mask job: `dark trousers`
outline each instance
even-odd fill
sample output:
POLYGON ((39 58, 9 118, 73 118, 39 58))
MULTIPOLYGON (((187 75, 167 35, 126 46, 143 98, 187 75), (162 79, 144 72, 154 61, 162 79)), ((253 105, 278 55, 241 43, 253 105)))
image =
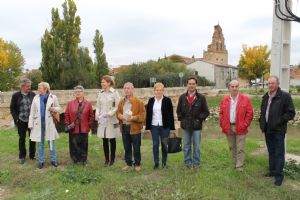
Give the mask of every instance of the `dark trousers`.
POLYGON ((285 133, 279 134, 266 133, 265 135, 266 143, 268 149, 269 155, 269 169, 270 173, 274 175, 276 180, 281 180, 282 182, 284 175, 283 170, 285 162, 285 133))
POLYGON ((103 138, 103 147, 105 156, 105 160, 109 162, 109 161, 114 162, 115 158, 116 146, 116 139, 114 138, 103 138), (110 155, 110 159, 109 156, 109 149, 111 154, 110 155), (110 150, 109 147, 109 142, 110 144, 110 150))
POLYGON ((141 143, 141 133, 132 135, 130 135, 130 125, 123 125, 122 133, 123 147, 124 145, 125 155, 125 161, 128 166, 132 166, 133 162, 132 161, 132 150, 133 148, 134 160, 134 165, 136 166, 140 166, 141 162, 141 153, 140 149, 141 143))
POLYGON ((168 138, 170 130, 169 128, 166 129, 161 126, 151 126, 151 130, 153 145, 153 152, 154 162, 156 165, 159 164, 159 142, 161 141, 162 160, 162 164, 166 164, 167 160, 168 150, 167 144, 168 146, 168 138))
POLYGON ((83 162, 87 161, 88 149, 88 134, 84 133, 79 133, 81 134, 69 134, 70 153, 71 158, 75 163, 78 162, 82 161, 83 162))
MULTIPOLYGON (((17 125, 18 129, 19 141, 19 158, 21 159, 26 158, 26 141, 25 143, 26 137, 26 132, 28 131, 30 137, 30 130, 28 128, 28 122, 24 122, 20 120, 19 120, 17 125)), ((34 142, 29 139, 29 156, 31 159, 35 158, 36 144, 36 142, 34 142)))

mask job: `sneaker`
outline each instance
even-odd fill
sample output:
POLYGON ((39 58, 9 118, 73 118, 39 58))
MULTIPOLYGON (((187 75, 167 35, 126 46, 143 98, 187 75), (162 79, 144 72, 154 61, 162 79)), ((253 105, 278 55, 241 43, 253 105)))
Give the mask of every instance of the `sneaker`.
POLYGON ((131 167, 132 166, 127 165, 121 169, 124 171, 128 171, 131 167))
POLYGON ((44 168, 44 163, 42 162, 43 163, 38 163, 38 169, 40 169, 44 168))
POLYGON ((87 161, 83 161, 82 163, 84 167, 87 167, 87 161))
POLYGON ((189 169, 193 168, 193 166, 189 164, 186 164, 185 167, 189 169))
POLYGON ((30 160, 35 161, 37 159, 34 157, 30 157, 30 160))
POLYGON ((21 158, 20 160, 19 158, 19 164, 22 164, 22 166, 25 162, 25 158, 21 158))
POLYGON ((58 163, 55 161, 51 161, 51 165, 54 167, 58 167, 58 163))
POLYGON ((159 164, 155 164, 153 168, 155 170, 159 169, 159 164))
POLYGON ((162 168, 167 168, 167 167, 166 163, 162 163, 162 168))
POLYGON ((104 164, 104 165, 106 168, 109 164, 109 160, 106 160, 104 164))
POLYGON ((141 171, 141 167, 142 166, 138 165, 136 166, 135 167, 135 171, 137 172, 141 171))

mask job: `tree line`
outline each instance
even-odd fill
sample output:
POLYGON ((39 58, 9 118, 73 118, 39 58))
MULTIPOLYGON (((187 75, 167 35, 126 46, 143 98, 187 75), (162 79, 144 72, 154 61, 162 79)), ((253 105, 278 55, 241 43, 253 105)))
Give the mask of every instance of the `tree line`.
MULTIPOLYGON (((32 89, 36 89, 38 83, 42 81, 49 82, 52 89, 70 89, 79 84, 83 85, 86 88, 98 88, 100 85, 100 77, 109 73, 108 64, 106 60, 106 56, 103 50, 104 46, 104 41, 103 37, 98 29, 95 30, 95 35, 93 41, 95 60, 92 59, 88 47, 80 46, 81 20, 80 16, 76 15, 77 9, 75 2, 72 0, 66 0, 62 5, 62 12, 60 13, 58 8, 52 8, 51 13, 51 27, 45 30, 41 40, 42 59, 39 69, 26 72, 22 75, 27 77, 33 81, 32 89)), ((147 87, 151 86, 150 78, 155 78, 156 82, 163 82, 168 87, 180 86, 180 82, 184 83, 187 76, 194 74, 187 67, 176 60, 158 59, 157 61, 151 60, 141 63, 134 63, 128 66, 121 68, 116 75, 116 87, 121 87, 123 83, 129 81, 133 82, 136 87, 147 87), (182 79, 180 80, 179 73, 183 73, 182 79)), ((0 37, 0 91, 6 91, 16 88, 22 72, 25 61, 18 46, 12 42, 6 41, 0 37)), ((239 70, 239 76, 250 81, 264 76, 268 76, 270 68, 270 52, 267 46, 260 46, 248 47, 243 44, 243 49, 238 66, 239 70)), ((205 85, 209 86, 215 84, 202 77, 198 75, 199 85, 205 85)))

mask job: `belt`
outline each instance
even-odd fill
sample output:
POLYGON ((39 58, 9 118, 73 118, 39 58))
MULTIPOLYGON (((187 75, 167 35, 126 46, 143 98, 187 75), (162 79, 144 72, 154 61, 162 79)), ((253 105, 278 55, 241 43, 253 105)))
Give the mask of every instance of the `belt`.
POLYGON ((235 125, 237 123, 230 123, 230 125, 235 125))

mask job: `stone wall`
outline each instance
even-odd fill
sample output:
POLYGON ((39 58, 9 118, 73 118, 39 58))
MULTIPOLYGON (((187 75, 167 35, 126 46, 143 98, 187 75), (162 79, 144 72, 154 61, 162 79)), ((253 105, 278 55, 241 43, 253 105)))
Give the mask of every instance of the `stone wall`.
MULTIPOLYGON (((12 118, 10 114, 10 109, 9 109, 11 98, 13 92, 2 92, 0 95, 0 128, 7 127, 11 127, 12 118)), ((57 95, 58 99, 63 111, 64 111, 66 106, 67 102, 73 99, 73 90, 52 90, 51 93, 57 95)), ((175 87, 171 88, 165 88, 165 95, 171 97, 174 107, 177 105, 178 98, 180 94, 184 93, 187 89, 184 87, 175 87)), ((134 92, 135 96, 137 96, 143 100, 146 105, 148 100, 153 94, 153 88, 136 88, 134 92)), ((95 108, 97 95, 99 91, 98 89, 85 89, 86 96, 92 103, 95 108)), ((214 96, 218 94, 218 90, 216 90, 211 87, 199 87, 198 90, 205 95, 214 96)), ((123 89, 117 89, 120 95, 123 96, 123 89)))

